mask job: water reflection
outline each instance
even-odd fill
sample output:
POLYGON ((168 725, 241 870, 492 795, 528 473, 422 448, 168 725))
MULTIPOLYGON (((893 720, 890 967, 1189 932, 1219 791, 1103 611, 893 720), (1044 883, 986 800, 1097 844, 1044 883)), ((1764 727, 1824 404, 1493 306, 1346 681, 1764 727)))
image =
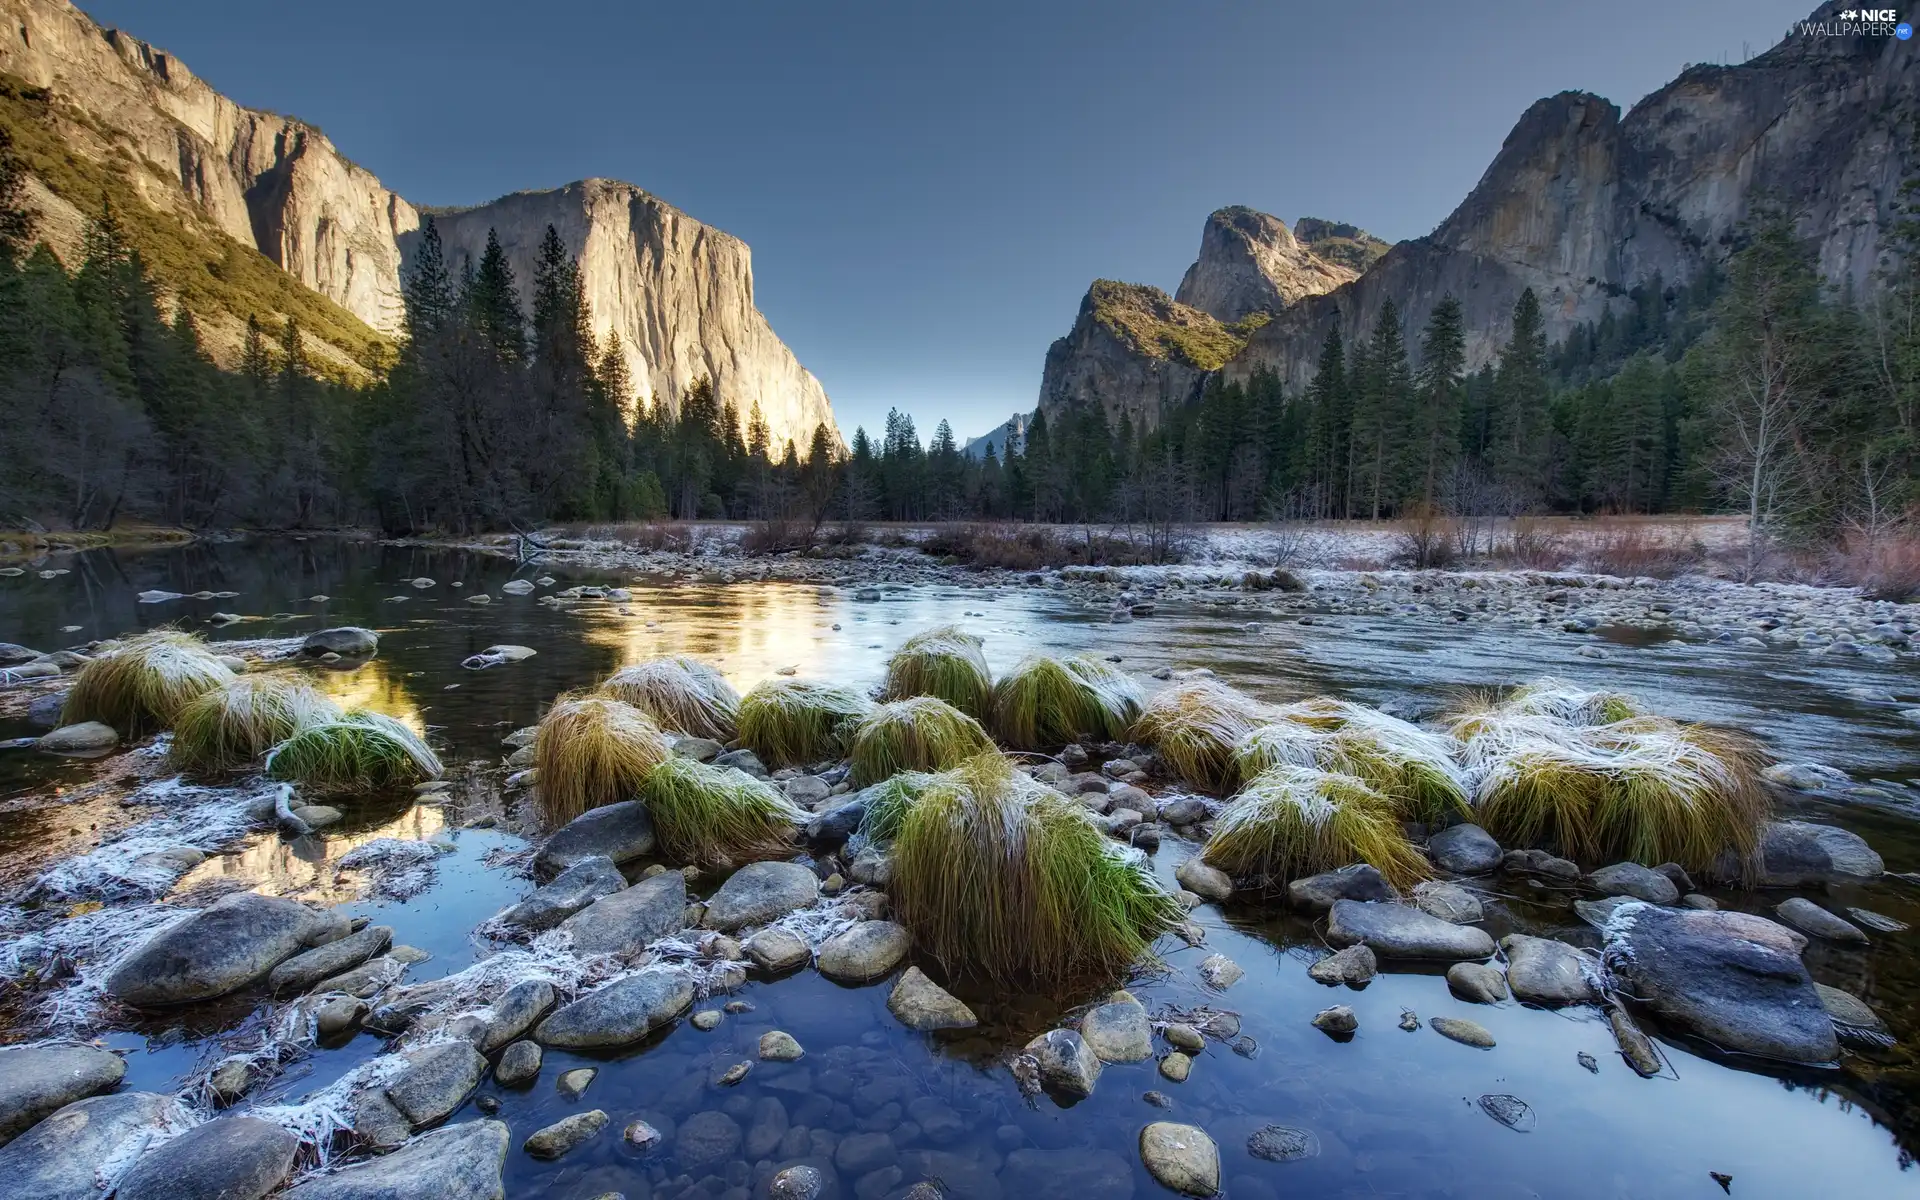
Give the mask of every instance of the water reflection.
POLYGON ((340 859, 357 847, 380 838, 424 841, 446 830, 445 816, 438 805, 415 804, 388 820, 343 832, 330 829, 289 841, 276 837, 257 838, 237 852, 213 856, 185 875, 175 887, 184 892, 208 883, 246 883, 262 894, 293 897, 330 905, 355 901, 363 889, 356 872, 341 872, 337 865, 340 859))

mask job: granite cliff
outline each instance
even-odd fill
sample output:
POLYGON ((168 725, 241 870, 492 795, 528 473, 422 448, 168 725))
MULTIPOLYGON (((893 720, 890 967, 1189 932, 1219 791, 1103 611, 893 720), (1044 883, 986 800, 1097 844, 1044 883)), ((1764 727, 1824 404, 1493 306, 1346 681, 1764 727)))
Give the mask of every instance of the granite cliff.
POLYGON ((1173 299, 1206 312, 1223 322, 1237 322, 1256 312, 1277 313, 1306 296, 1322 294, 1358 277, 1360 270, 1341 262, 1322 257, 1300 241, 1282 220, 1240 205, 1214 211, 1204 225, 1199 255, 1182 279, 1173 299))

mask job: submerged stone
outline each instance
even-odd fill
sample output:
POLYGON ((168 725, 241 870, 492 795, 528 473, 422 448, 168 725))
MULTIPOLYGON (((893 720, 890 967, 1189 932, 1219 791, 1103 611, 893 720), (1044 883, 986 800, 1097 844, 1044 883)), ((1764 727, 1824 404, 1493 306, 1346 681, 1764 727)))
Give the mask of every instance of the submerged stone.
POLYGON ((1041 1086, 1072 1098, 1090 1096, 1102 1072, 1101 1061, 1077 1031, 1055 1029, 1035 1039, 1024 1048, 1037 1061, 1041 1086))
POLYGON ((969 1007, 934 982, 916 966, 907 969, 896 983, 888 999, 889 1010, 907 1027, 922 1031, 975 1027, 978 1023, 977 1017, 969 1007))
POLYGON ((1081 1021, 1080 1033, 1103 1063, 1129 1063, 1143 1061, 1152 1056, 1152 1028, 1145 1008, 1129 994, 1121 993, 1119 997, 1090 1011, 1081 1021))
POLYGON ((1476 1022, 1470 1020, 1443 1016, 1430 1018, 1428 1024, 1437 1032, 1450 1039, 1463 1044, 1479 1048, 1493 1048, 1496 1043, 1490 1032, 1476 1022))
POLYGON ((1219 1193, 1220 1169, 1218 1147, 1206 1133, 1197 1127, 1167 1122, 1156 1122, 1145 1127, 1140 1134, 1139 1146, 1142 1162, 1155 1180, 1176 1192, 1193 1197, 1211 1197, 1219 1193))
POLYGON ((523 1150, 532 1157, 543 1159, 558 1158, 595 1137, 604 1130, 609 1120, 607 1113, 602 1110, 597 1109, 586 1112, 574 1114, 541 1129, 529 1136, 523 1144, 523 1150))

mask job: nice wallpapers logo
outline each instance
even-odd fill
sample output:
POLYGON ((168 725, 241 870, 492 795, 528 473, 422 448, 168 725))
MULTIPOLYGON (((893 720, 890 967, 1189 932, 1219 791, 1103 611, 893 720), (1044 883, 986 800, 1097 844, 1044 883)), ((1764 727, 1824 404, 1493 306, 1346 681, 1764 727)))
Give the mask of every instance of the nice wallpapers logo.
POLYGON ((1905 42, 1912 37, 1913 29, 1911 22, 1901 19, 1896 9, 1849 9, 1839 11, 1832 19, 1800 22, 1794 30, 1803 36, 1825 37, 1844 36, 1867 36, 1892 37, 1905 42))

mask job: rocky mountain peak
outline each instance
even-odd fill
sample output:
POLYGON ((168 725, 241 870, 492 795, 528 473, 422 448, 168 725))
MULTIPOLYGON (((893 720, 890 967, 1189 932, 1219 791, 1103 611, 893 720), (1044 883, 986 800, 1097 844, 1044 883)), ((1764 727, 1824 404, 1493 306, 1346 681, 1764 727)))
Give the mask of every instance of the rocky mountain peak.
POLYGON ((1178 302, 1204 311, 1224 322, 1237 322, 1256 312, 1276 313, 1307 296, 1322 294, 1358 276, 1357 270, 1304 248, 1283 220, 1244 206, 1232 206, 1214 211, 1205 222, 1198 258, 1184 276, 1174 297, 1178 302))

